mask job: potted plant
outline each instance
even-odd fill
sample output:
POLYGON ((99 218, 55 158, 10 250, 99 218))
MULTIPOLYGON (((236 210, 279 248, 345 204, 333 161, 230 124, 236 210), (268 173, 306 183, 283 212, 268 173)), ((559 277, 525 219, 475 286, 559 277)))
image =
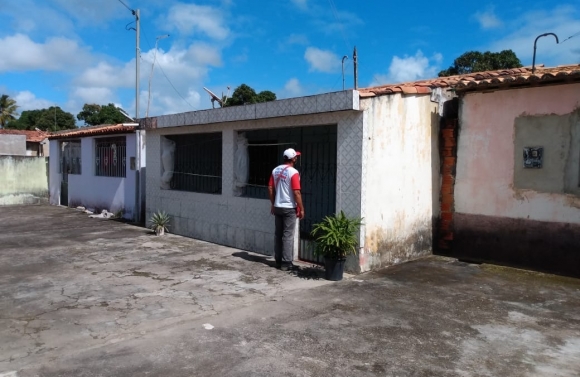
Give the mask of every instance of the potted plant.
POLYGON ((156 235, 160 236, 164 235, 165 231, 169 231, 168 230, 170 219, 169 215, 164 211, 158 211, 152 215, 149 221, 151 225, 150 224, 150 228, 153 229, 156 235))
POLYGON ((316 244, 314 253, 324 257, 325 263, 325 276, 327 280, 337 281, 342 280, 345 262, 348 255, 355 255, 357 251, 357 234, 362 222, 362 218, 349 218, 342 211, 334 216, 327 216, 319 223, 314 225, 311 235, 314 237, 316 244))

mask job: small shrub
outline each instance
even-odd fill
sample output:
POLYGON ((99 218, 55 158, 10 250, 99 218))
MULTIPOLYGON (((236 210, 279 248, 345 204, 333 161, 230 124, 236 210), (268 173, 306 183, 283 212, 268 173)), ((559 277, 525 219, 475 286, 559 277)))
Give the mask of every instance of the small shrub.
POLYGON ((166 231, 168 231, 170 219, 169 215, 164 211, 158 211, 152 215, 149 221, 150 223, 150 228, 154 230, 157 235, 162 235, 166 231))

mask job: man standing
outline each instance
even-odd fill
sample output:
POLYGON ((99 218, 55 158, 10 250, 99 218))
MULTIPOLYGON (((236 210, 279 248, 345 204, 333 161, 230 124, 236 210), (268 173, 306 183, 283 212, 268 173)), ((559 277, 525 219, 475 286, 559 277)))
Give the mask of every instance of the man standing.
POLYGON ((284 163, 274 169, 270 178, 268 187, 271 204, 271 213, 275 215, 275 255, 276 267, 286 271, 292 269, 294 238, 294 233, 297 216, 300 219, 304 218, 304 208, 302 200, 299 172, 294 167, 297 160, 301 153, 290 148, 283 151, 284 163))

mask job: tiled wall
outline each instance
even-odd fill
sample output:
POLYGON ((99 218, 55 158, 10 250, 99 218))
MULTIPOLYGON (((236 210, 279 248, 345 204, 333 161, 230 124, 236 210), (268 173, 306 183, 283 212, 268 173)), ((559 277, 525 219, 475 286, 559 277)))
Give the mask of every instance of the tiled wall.
MULTIPOLYGON (((352 216, 361 216, 361 196, 363 113, 356 111, 340 111, 318 114, 291 116, 276 118, 229 122, 190 126, 168 127, 166 123, 171 119, 178 123, 185 122, 185 115, 180 114, 158 118, 160 128, 147 130, 147 182, 146 209, 148 218, 157 210, 166 210, 172 218, 170 232, 229 246, 271 255, 274 247, 274 220, 270 213, 270 204, 268 200, 237 197, 233 196, 233 177, 234 141, 236 132, 240 130, 310 126, 337 124, 338 139, 337 158, 337 208, 352 216), (160 136, 165 135, 195 133, 202 132, 223 132, 222 187, 222 195, 204 194, 160 189, 160 136)), ((242 112, 251 105, 236 107, 242 112)), ((219 111, 228 110, 237 108, 226 108, 219 111)))

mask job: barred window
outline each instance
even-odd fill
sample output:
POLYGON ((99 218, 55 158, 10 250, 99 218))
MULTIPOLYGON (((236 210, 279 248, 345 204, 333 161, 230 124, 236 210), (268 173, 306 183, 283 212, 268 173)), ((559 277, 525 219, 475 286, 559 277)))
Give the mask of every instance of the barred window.
POLYGON ((81 175, 81 144, 80 140, 69 140, 60 142, 60 154, 59 169, 59 173, 74 174, 81 175))
POLYGON ((120 177, 126 177, 126 137, 109 138, 99 138, 95 139, 95 176, 120 177))
POLYGON ((178 190, 205 193, 218 194, 222 194, 222 132, 216 133, 193 134, 183 135, 171 135, 165 136, 175 143, 174 163, 173 174, 171 180, 171 189, 178 190))

